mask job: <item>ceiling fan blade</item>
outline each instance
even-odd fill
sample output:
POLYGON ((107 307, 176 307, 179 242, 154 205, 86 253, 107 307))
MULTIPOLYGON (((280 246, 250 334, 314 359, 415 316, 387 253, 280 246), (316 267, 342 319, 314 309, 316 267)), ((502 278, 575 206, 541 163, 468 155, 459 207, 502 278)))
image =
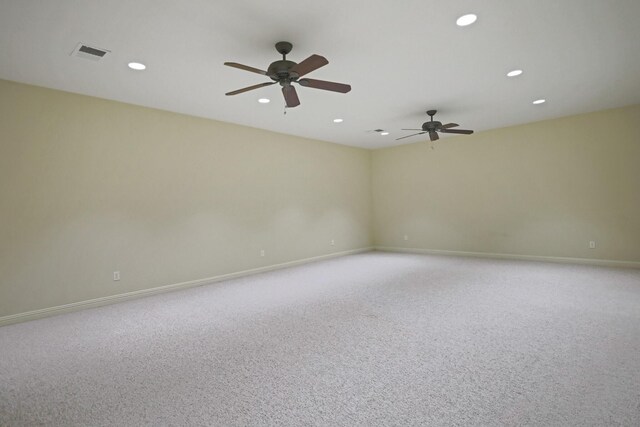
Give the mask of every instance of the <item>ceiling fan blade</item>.
POLYGON ((441 126, 442 129, 448 129, 454 127, 458 127, 459 125, 455 123, 449 123, 441 126))
POLYGON ((431 131, 430 130, 429 135, 431 141, 435 141, 439 139, 439 137, 436 131, 431 131))
POLYGON ((252 72, 263 75, 266 75, 266 71, 262 70, 252 67, 237 63, 233 62, 225 62, 224 65, 244 70, 252 72))
POLYGON ((236 95, 245 92, 263 87, 264 87, 275 84, 277 82, 265 82, 267 83, 263 83, 251 86, 226 93, 225 95, 229 96, 232 95, 236 95))
POLYGON ((459 134, 471 134, 475 131, 471 130, 457 129, 444 129, 440 132, 444 133, 459 134))
POLYGON ((347 93, 351 90, 351 86, 347 84, 338 83, 327 81, 311 79, 304 78, 297 82, 302 86, 331 91, 342 93, 347 93))
POLYGON ((312 55, 296 65, 292 67, 290 71, 297 73, 299 77, 300 77, 323 66, 328 64, 328 60, 322 56, 313 54, 312 55))
POLYGON ((420 135, 428 132, 421 132, 419 133, 413 134, 398 138, 395 140, 398 140, 411 137, 418 135, 420 135))
POLYGON ((301 105, 296 91, 294 86, 289 85, 282 87, 282 91, 286 102, 286 107, 291 108, 301 105))

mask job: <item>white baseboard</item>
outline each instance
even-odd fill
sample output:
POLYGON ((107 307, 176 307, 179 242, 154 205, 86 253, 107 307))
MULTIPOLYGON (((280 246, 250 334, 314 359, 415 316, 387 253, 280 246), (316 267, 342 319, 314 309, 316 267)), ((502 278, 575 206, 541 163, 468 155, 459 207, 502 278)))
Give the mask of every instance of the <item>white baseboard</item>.
POLYGON ((570 264, 578 264, 600 266, 611 267, 634 268, 640 269, 640 262, 628 261, 621 261, 598 259, 575 258, 565 257, 555 257, 528 255, 507 254, 482 252, 472 252, 413 248, 376 246, 374 250, 378 251, 423 254, 487 258, 498 259, 523 260, 528 261, 548 262, 570 264))
POLYGON ((190 281, 173 284, 98 298, 36 310, 0 317, 0 326, 27 321, 84 309, 102 306, 133 299, 176 290, 189 288, 255 274, 286 268, 327 259, 372 251, 374 247, 368 247, 359 249, 344 251, 262 267, 190 281))

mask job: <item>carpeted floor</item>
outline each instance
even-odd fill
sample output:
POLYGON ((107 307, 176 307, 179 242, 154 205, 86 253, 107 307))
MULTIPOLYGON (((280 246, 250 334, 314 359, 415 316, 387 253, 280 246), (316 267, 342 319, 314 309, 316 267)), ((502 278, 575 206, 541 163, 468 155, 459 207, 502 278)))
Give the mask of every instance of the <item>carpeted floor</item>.
POLYGON ((0 328, 0 426, 206 425, 213 426, 384 426, 439 425, 640 426, 640 271, 570 265, 370 252, 298 267, 0 328))

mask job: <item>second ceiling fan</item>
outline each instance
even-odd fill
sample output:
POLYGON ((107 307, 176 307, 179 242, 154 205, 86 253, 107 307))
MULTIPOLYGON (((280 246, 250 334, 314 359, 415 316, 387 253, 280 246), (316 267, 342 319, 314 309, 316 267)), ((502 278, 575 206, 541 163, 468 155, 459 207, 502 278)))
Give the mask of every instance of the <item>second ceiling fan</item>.
POLYGON ((439 139, 438 133, 463 134, 472 134, 474 130, 455 129, 451 129, 460 125, 453 123, 443 124, 439 121, 434 121, 433 117, 437 112, 437 110, 430 110, 426 112, 430 117, 430 121, 423 123, 422 128, 420 129, 402 129, 407 130, 421 131, 421 132, 395 139, 398 140, 427 133, 428 133, 431 141, 434 141, 439 139))
POLYGON ((225 62, 224 65, 264 75, 268 77, 273 81, 258 84, 226 93, 227 96, 240 94, 248 91, 272 85, 278 83, 282 86, 282 91, 287 107, 291 108, 300 105, 300 102, 296 90, 292 83, 296 83, 304 87, 308 87, 318 89, 342 93, 346 93, 351 90, 351 86, 347 84, 304 78, 301 77, 323 66, 328 64, 328 60, 322 56, 314 54, 299 63, 287 60, 286 56, 292 49, 292 43, 281 41, 275 45, 277 51, 282 55, 282 59, 271 63, 266 71, 234 62, 225 62))

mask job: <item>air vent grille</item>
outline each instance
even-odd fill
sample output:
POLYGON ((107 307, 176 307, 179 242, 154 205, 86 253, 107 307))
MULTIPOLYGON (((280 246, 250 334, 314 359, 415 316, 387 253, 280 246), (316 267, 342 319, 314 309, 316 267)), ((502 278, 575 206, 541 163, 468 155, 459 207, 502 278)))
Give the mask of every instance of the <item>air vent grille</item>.
POLYGON ((109 50, 93 47, 82 43, 78 43, 78 44, 70 55, 73 56, 94 61, 99 61, 106 56, 110 52, 109 50))

